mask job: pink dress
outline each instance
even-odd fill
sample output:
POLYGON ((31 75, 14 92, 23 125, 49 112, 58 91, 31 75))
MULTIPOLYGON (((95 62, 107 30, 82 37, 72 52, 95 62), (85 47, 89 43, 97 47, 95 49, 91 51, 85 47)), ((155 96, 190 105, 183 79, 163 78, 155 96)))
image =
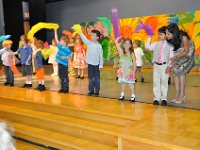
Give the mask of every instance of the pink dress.
POLYGON ((85 60, 85 50, 84 45, 76 44, 74 46, 74 53, 73 66, 74 68, 83 69, 87 67, 85 60))

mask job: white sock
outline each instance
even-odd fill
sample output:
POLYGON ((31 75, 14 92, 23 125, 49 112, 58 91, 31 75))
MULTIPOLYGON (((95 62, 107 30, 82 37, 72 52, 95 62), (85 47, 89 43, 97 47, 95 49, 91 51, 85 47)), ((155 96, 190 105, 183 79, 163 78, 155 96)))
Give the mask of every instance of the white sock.
POLYGON ((133 94, 130 96, 135 98, 135 94, 133 94))
POLYGON ((29 81, 26 81, 26 84, 29 84, 29 81))
POLYGON ((121 97, 123 97, 124 96, 124 92, 121 92, 121 97))
POLYGON ((32 81, 29 81, 28 84, 32 84, 32 81))

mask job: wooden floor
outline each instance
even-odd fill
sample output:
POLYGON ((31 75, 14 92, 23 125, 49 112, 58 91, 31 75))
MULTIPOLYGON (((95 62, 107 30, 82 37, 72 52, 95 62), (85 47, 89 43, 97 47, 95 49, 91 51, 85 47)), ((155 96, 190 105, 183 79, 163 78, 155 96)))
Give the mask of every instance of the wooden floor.
MULTIPOLYGON (((200 69, 195 68, 191 72, 187 77, 186 88, 186 102, 182 104, 168 103, 169 106, 200 109, 200 99, 199 101, 200 93, 200 83, 199 85, 200 77, 200 69)), ((116 99, 119 98, 121 90, 121 84, 119 84, 116 80, 116 69, 112 68, 112 66, 104 66, 104 68, 101 72, 101 86, 100 97, 105 97, 112 98, 116 99)), ((145 81, 144 83, 138 82, 136 83, 135 87, 136 99, 138 102, 151 103, 153 102, 153 85, 152 78, 153 80, 152 73, 152 66, 145 66, 142 70, 144 73, 145 81)), ((69 92, 71 93, 75 93, 85 95, 88 93, 88 81, 87 74, 85 74, 85 79, 83 80, 74 78, 72 73, 70 72, 69 92)), ((45 82, 47 89, 47 90, 54 91, 58 91, 60 87, 59 86, 59 78, 57 77, 51 77, 52 70, 52 66, 45 66, 45 82)), ((172 81, 172 83, 169 87, 168 96, 168 100, 170 101, 174 98, 175 94, 175 86, 172 81)), ((15 76, 15 87, 19 87, 23 86, 24 82, 24 77, 20 76, 15 76)), ((127 85, 127 87, 125 95, 125 97, 128 101, 130 98, 131 93, 127 85)), ((2 86, 5 81, 5 77, 4 76, 0 76, 0 86, 1 84, 2 86)), ((36 87, 38 83, 37 84, 36 78, 37 77, 33 76, 33 83, 34 87, 36 87)), ((138 81, 140 81, 140 77, 137 77, 138 81)), ((85 69, 85 73, 87 72, 85 69)))
MULTIPOLYGON (((65 150, 148 150, 200 150, 200 111, 198 110, 171 107, 153 106, 152 104, 123 102, 115 99, 88 96, 76 94, 60 94, 51 91, 39 92, 32 89, 25 89, 14 87, 8 87, 0 86, 0 118, 6 120, 15 130, 15 136, 49 147, 65 150)), ((17 141, 18 147, 23 150, 28 149, 33 150, 37 150, 37 147, 17 141)))

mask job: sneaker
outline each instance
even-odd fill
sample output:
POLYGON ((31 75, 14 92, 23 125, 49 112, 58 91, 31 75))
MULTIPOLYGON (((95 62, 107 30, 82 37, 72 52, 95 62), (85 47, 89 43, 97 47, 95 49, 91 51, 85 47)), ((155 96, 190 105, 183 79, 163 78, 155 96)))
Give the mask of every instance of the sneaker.
POLYGON ((39 90, 40 91, 41 90, 41 86, 43 85, 39 84, 35 89, 35 90, 39 90))
POLYGON ((94 93, 94 95, 99 96, 99 92, 95 92, 97 93, 94 93))
POLYGON ((24 84, 22 87, 22 88, 26 88, 28 85, 29 84, 24 84))
POLYGON ((26 88, 27 87, 28 88, 32 88, 32 84, 27 84, 26 88))
POLYGON ((84 79, 84 76, 83 76, 81 77, 80 78, 80 79, 84 79))
POLYGON ((159 105, 159 102, 156 100, 154 100, 153 105, 159 105))
POLYGON ((120 95, 119 100, 124 100, 125 98, 125 96, 121 96, 120 95))
POLYGON ((10 83, 9 86, 12 87, 14 86, 14 83, 10 83))
POLYGON ((133 96, 132 95, 130 101, 133 102, 135 102, 135 97, 133 96))
POLYGON ((59 93, 63 93, 64 91, 65 90, 61 89, 57 92, 59 93))

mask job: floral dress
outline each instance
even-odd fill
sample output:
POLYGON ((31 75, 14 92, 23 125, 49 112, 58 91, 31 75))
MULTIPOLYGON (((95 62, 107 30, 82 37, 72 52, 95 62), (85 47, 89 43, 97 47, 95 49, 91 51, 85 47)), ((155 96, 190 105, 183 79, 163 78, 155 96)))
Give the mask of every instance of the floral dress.
POLYGON ((134 66, 131 55, 121 55, 120 58, 120 60, 118 72, 117 74, 118 78, 118 82, 121 83, 135 83, 135 79, 133 78, 133 74, 134 66))
POLYGON ((87 67, 85 60, 85 50, 84 45, 75 44, 74 47, 74 53, 73 66, 74 68, 83 69, 87 67))

